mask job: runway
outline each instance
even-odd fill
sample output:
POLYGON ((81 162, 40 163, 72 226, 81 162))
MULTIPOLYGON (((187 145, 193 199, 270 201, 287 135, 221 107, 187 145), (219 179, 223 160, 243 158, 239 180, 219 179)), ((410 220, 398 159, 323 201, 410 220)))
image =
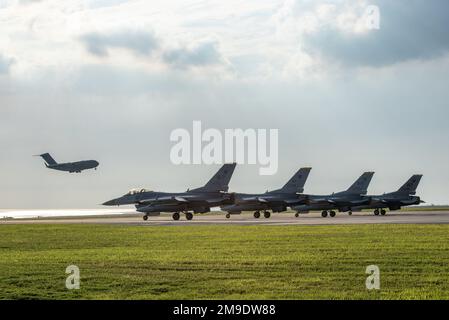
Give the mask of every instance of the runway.
POLYGON ((333 218, 329 217, 325 218, 321 217, 320 213, 303 214, 296 218, 293 213, 286 213, 272 214, 270 219, 262 218, 256 219, 250 214, 232 215, 228 220, 224 214, 214 213, 204 215, 198 214, 194 216, 193 220, 187 221, 183 215, 179 221, 175 221, 171 218, 171 214, 163 214, 159 216, 151 217, 146 221, 143 221, 142 216, 134 215, 98 217, 45 218, 39 219, 10 219, 0 220, 0 225, 13 224, 101 224, 124 225, 147 226, 170 226, 215 225, 269 225, 274 226, 297 225, 341 225, 345 224, 349 225, 356 224, 445 224, 449 223, 449 211, 405 211, 388 213, 384 216, 375 216, 371 213, 354 213, 351 217, 346 213, 337 213, 337 216, 333 218))

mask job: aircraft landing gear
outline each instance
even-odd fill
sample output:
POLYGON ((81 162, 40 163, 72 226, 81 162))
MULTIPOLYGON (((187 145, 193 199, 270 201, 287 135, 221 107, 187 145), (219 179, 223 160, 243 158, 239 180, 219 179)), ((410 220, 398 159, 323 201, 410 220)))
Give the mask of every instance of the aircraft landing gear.
POLYGON ((228 212, 225 217, 228 219, 230 218, 230 214, 228 212))
POLYGON ((261 212, 258 211, 254 212, 254 218, 256 218, 256 219, 260 218, 260 213, 261 212))
POLYGON ((382 209, 380 212, 382 216, 383 214, 383 217, 386 213, 386 210, 382 209))
POLYGON ((176 221, 180 219, 180 214, 177 212, 175 212, 175 214, 174 212, 172 216, 173 220, 175 220, 176 221))
POLYGON ((348 214, 350 217, 352 215, 352 211, 349 211, 348 214))
POLYGON ((268 217, 269 219, 271 215, 269 211, 265 211, 264 213, 264 217, 268 219, 268 217))
POLYGON ((295 217, 298 218, 299 217, 299 213, 297 213, 299 212, 295 213, 295 217))
POLYGON ((330 215, 329 213, 330 217, 335 217, 336 213, 335 211, 330 211, 330 215))
POLYGON ((327 211, 322 211, 321 216, 324 218, 326 218, 328 215, 327 211))
POLYGON ((378 216, 379 214, 379 210, 377 209, 374 210, 374 215, 378 216))
POLYGON ((187 220, 192 220, 193 216, 193 214, 189 212, 186 212, 185 215, 187 220))
POLYGON ((144 215, 143 218, 144 221, 147 221, 148 219, 148 215, 144 215))

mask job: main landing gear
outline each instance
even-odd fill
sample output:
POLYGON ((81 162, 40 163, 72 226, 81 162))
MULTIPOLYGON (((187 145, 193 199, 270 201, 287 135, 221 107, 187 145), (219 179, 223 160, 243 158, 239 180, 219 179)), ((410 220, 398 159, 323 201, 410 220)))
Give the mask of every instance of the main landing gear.
MULTIPOLYGON (((270 219, 271 213, 268 211, 264 211, 264 214, 263 212, 264 217, 268 219, 269 217, 270 219)), ((255 211, 257 212, 254 212, 254 218, 258 219, 259 217, 260 219, 261 213, 259 211, 255 211)))
POLYGON ((323 212, 322 210, 321 216, 324 218, 328 216, 329 215, 330 217, 334 217, 336 216, 336 212, 334 211, 328 211, 324 210, 323 212))
POLYGON ((231 215, 229 214, 231 213, 227 213, 225 217, 228 219, 229 219, 231 215))
POLYGON ((147 221, 148 219, 148 215, 144 215, 143 218, 144 221, 147 221))
POLYGON ((379 214, 384 215, 386 214, 386 210, 382 209, 381 210, 377 209, 374 210, 374 215, 378 216, 379 214))
MULTIPOLYGON (((178 221, 180 218, 180 213, 178 212, 174 212, 172 216, 173 220, 178 221)), ((187 220, 192 220, 193 218, 193 214, 190 212, 186 212, 184 213, 187 220)))

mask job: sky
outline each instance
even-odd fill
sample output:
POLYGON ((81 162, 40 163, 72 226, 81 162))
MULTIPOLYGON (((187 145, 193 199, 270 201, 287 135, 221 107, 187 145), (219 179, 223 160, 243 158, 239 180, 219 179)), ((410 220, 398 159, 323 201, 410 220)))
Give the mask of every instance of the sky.
POLYGON ((445 0, 273 1, 269 0, 215 1, 35 0, 0 0, 0 208, 44 209, 81 208, 99 208, 102 202, 123 194, 133 187, 143 187, 160 191, 180 191, 203 185, 220 165, 173 165, 170 160, 170 132, 177 128, 191 129, 193 120, 200 120, 205 128, 279 129, 279 169, 276 175, 260 176, 258 165, 239 165, 230 184, 230 190, 238 192, 262 192, 282 186, 300 166, 313 166, 304 192, 323 194, 345 189, 364 171, 376 171, 368 193, 375 194, 396 190, 414 173, 425 174, 417 193, 429 204, 449 204, 449 89, 449 33, 447 28, 449 2, 445 0), (31 155, 49 152, 60 162, 94 158, 100 162, 99 170, 73 174, 47 170, 41 159, 31 155), (363 14, 372 4, 379 9, 379 28, 367 28, 363 14))

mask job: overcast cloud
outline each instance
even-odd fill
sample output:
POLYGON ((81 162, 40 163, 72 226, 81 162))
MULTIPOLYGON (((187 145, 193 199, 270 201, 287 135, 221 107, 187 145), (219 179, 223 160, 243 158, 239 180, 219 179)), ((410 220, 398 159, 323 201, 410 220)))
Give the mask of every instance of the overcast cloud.
POLYGON ((127 49, 132 51, 137 54, 146 55, 150 54, 158 46, 158 42, 152 33, 143 31, 122 31, 114 33, 108 34, 91 33, 84 35, 81 39, 85 44, 89 52, 98 56, 108 56, 108 49, 117 48, 127 49))
POLYGON ((239 165, 231 182, 232 191, 255 192, 280 187, 299 166, 313 166, 305 192, 324 193, 344 189, 364 170, 376 170, 370 192, 381 193, 397 188, 413 173, 424 173, 419 193, 427 203, 449 204, 449 158, 448 93, 449 71, 448 39, 445 24, 449 10, 445 1, 244 1, 165 1, 161 2, 123 1, 44 0, 21 5, 22 1, 0 1, 0 186, 1 208, 91 208, 134 187, 180 191, 203 184, 219 166, 173 166, 169 160, 171 129, 192 127, 192 120, 201 120, 204 128, 279 128, 279 172, 273 176, 258 176, 258 165, 239 165), (50 151, 57 161, 96 159, 101 163, 99 169, 74 175, 46 170, 41 160, 31 155, 50 151), (381 16, 380 30, 365 30, 360 22, 361 15, 368 4, 378 4, 381 16))

